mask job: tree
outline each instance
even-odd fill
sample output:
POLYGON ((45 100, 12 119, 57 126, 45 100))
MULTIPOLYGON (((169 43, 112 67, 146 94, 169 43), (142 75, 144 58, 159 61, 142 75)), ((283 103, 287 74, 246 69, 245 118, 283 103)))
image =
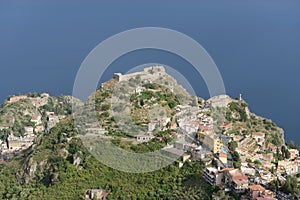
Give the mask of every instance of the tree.
POLYGON ((259 160, 255 160, 254 163, 254 164, 259 165, 261 165, 261 162, 259 160))
POLYGON ((230 198, 231 197, 227 194, 226 194, 224 190, 220 190, 218 191, 214 193, 213 192, 212 199, 215 200, 229 200, 230 198))
POLYGON ((7 138, 10 132, 9 130, 5 129, 1 130, 0 131, 0 139, 3 141, 5 141, 7 138))
POLYGON ((101 111, 108 111, 110 109, 110 105, 109 104, 105 104, 101 106, 101 111))
POLYGON ((278 135, 276 134, 274 135, 273 136, 271 142, 273 144, 276 146, 280 146, 281 142, 278 135))
POLYGON ((140 106, 142 106, 143 108, 144 104, 145 104, 143 99, 140 99, 140 106))
POLYGON ((287 149, 285 153, 285 158, 288 159, 290 159, 290 153, 287 149))
POLYGON ((288 149, 283 145, 281 148, 281 152, 283 159, 289 159, 290 157, 290 153, 288 149))
POLYGON ((238 147, 238 143, 235 141, 231 141, 230 143, 229 141, 228 148, 232 151, 236 151, 234 150, 238 147))
POLYGON ((241 166, 241 160, 239 155, 238 152, 234 151, 232 153, 233 164, 235 168, 240 168, 241 166))
POLYGON ((288 176, 285 183, 284 184, 281 189, 286 193, 291 193, 291 199, 298 199, 294 197, 300 194, 300 192, 297 181, 297 177, 294 177, 288 176))
POLYGON ((299 149, 299 147, 297 147, 297 146, 293 140, 291 140, 288 145, 289 148, 294 149, 299 149))
POLYGON ((281 153, 283 156, 284 158, 285 156, 286 148, 283 144, 283 146, 281 146, 281 153))
POLYGON ((273 175, 275 173, 275 169, 273 165, 272 168, 271 167, 270 171, 273 175))

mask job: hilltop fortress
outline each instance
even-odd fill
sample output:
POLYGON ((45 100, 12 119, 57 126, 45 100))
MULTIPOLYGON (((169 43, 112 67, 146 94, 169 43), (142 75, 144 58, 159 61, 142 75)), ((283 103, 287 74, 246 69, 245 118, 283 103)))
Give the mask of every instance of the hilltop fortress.
MULTIPOLYGON (((178 84, 176 79, 167 73, 164 67, 160 65, 155 65, 157 66, 152 66, 144 68, 143 71, 126 74, 118 73, 114 73, 114 74, 113 78, 120 83, 126 83, 127 82, 132 84, 128 87, 133 87, 129 89, 131 90, 135 87, 134 91, 137 92, 142 91, 141 86, 144 84, 150 83, 154 83, 165 86, 166 87, 173 93, 177 95, 180 99, 181 103, 186 104, 190 103, 191 101, 195 101, 195 97, 191 96, 184 87, 183 87, 179 84, 178 84)), ((120 84, 120 87, 124 87, 124 85, 120 84)))
POLYGON ((165 75, 165 68, 162 66, 153 66, 145 68, 144 67, 144 71, 127 74, 123 75, 122 73, 114 73, 114 77, 117 81, 121 82, 122 81, 128 81, 132 78, 140 77, 142 81, 143 80, 147 80, 151 79, 153 80, 157 79, 163 75, 165 75))

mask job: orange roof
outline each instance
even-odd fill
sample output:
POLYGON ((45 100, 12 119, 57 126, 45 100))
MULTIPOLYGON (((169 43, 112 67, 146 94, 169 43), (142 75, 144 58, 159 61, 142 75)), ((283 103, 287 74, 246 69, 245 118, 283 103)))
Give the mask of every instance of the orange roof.
POLYGON ((227 154, 223 153, 219 153, 219 158, 227 158, 227 154))
POLYGON ((257 136, 264 137, 265 135, 265 133, 261 132, 254 132, 253 131, 252 136, 257 136))
POLYGON ((32 116, 31 120, 37 120, 42 116, 38 115, 33 115, 35 116, 32 116))
POLYGON ((248 180, 248 177, 246 175, 242 174, 240 170, 239 169, 235 169, 230 171, 229 172, 232 178, 232 180, 236 181, 247 180, 248 180))
POLYGON ((259 185, 250 185, 247 187, 251 190, 256 191, 260 191, 264 192, 265 190, 265 188, 263 186, 259 185))
POLYGON ((208 126, 202 125, 200 123, 199 128, 200 130, 209 131, 207 130, 212 130, 212 128, 208 126))
POLYGON ((232 123, 230 121, 229 123, 225 123, 220 127, 225 128, 232 127, 232 123))
POLYGON ((223 172, 233 170, 235 168, 225 168, 221 170, 218 172, 223 172))
POLYGON ((232 176, 232 180, 237 181, 248 180, 248 177, 245 175, 238 175, 236 176, 232 176))

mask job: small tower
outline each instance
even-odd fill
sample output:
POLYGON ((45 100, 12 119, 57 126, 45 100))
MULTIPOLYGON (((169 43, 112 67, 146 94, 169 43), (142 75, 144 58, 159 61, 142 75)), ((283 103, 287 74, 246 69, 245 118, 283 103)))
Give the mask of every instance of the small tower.
POLYGON ((242 101, 242 94, 239 95, 239 100, 242 101))

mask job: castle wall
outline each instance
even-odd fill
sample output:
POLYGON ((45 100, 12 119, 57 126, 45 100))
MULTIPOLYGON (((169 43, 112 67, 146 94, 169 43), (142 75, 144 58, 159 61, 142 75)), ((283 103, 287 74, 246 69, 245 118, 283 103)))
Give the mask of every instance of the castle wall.
POLYGON ((141 80, 149 79, 151 77, 157 78, 159 77, 159 73, 164 73, 165 71, 164 67, 162 66, 154 66, 150 67, 144 68, 144 71, 140 72, 138 72, 127 74, 115 73, 114 76, 115 79, 120 82, 123 81, 127 81, 132 78, 136 78, 134 77, 139 76, 141 77, 141 80))

